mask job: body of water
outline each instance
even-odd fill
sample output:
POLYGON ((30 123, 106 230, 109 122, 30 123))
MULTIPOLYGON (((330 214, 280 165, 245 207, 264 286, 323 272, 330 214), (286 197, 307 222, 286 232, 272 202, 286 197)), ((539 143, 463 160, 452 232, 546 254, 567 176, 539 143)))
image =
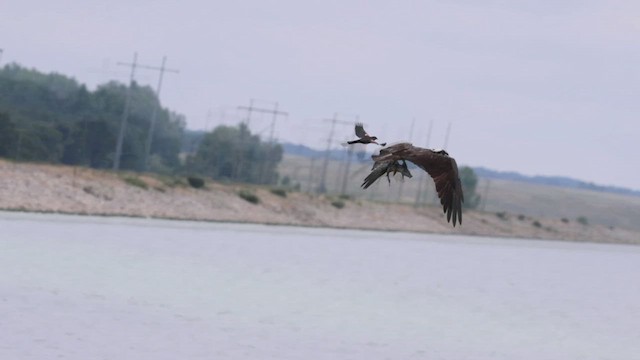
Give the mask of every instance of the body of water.
POLYGON ((218 359, 532 359, 640 359, 640 247, 613 245, 482 238, 419 234, 252 225, 12 213, 0 212, 0 359, 129 359, 133 360, 218 359))

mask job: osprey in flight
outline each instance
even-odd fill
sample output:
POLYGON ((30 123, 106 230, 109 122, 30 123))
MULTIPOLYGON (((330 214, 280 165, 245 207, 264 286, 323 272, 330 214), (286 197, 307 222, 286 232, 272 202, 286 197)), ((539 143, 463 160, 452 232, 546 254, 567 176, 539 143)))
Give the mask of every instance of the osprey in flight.
POLYGON ((398 172, 405 176, 412 177, 404 161, 410 161, 425 171, 433 178, 438 195, 448 222, 453 218, 453 224, 454 228, 457 222, 461 225, 462 215, 461 210, 464 199, 456 161, 443 150, 439 151, 417 147, 407 143, 399 143, 380 150, 379 155, 371 155, 374 162, 372 171, 365 179, 361 186, 366 189, 382 176, 398 172))
POLYGON ((363 124, 361 123, 356 123, 355 128, 355 133, 356 135, 359 139, 352 141, 348 141, 347 144, 357 144, 355 143, 367 144, 372 143, 384 146, 387 144, 385 143, 379 144, 376 142, 377 138, 376 136, 372 136, 368 135, 364 129, 363 124))

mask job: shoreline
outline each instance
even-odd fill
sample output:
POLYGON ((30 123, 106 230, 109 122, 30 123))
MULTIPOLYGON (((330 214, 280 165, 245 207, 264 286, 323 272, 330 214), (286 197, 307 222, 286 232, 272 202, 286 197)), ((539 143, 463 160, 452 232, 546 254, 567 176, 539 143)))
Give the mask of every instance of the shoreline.
POLYGON ((408 204, 384 203, 294 192, 287 192, 284 196, 273 193, 271 188, 253 185, 225 184, 208 181, 203 189, 191 188, 183 179, 158 175, 108 171, 49 164, 17 163, 0 160, 0 209, 7 211, 99 216, 119 216, 123 217, 292 226, 300 227, 409 232, 416 233, 449 234, 510 238, 579 241, 607 243, 640 244, 640 232, 594 224, 584 225, 573 221, 511 214, 463 210, 463 223, 454 228, 445 218, 440 207, 426 207, 416 208, 408 204), (260 200, 256 205, 238 195, 242 192, 251 193, 260 200))

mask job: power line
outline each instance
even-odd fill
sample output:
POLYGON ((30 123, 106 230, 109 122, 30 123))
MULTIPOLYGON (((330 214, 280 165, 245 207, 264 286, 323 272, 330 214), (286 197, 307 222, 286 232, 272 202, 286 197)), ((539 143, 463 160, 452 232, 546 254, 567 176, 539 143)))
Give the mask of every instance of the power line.
MULTIPOLYGON (((346 190, 348 177, 350 170, 352 160, 353 152, 353 148, 354 147, 350 146, 347 151, 347 161, 344 172, 342 186, 341 190, 341 194, 346 194, 346 190)), ((360 122, 359 121, 359 117, 357 115, 356 117, 356 123, 360 122)))
POLYGON ((247 117, 246 122, 247 128, 250 124, 251 118, 251 114, 254 112, 269 114, 273 115, 270 127, 270 136, 269 141, 273 143, 273 139, 277 117, 281 115, 284 116, 289 116, 288 112, 280 111, 278 110, 279 104, 278 102, 273 103, 275 104, 274 110, 255 107, 253 106, 255 99, 250 99, 250 104, 248 107, 244 106, 238 106, 237 108, 240 110, 247 110, 247 117))
POLYGON ((329 154, 331 146, 333 140, 333 136, 335 128, 335 124, 338 120, 337 119, 337 113, 334 113, 334 117, 331 121, 331 126, 328 138, 327 139, 327 147, 325 152, 325 156, 322 168, 321 175, 321 181, 317 191, 320 193, 326 192, 326 173, 328 165, 329 158, 329 154))
POLYGON ((334 141, 334 135, 335 127, 336 123, 352 125, 352 122, 343 121, 338 119, 338 113, 334 113, 333 119, 324 119, 324 121, 331 122, 331 125, 329 135, 327 139, 327 147, 325 152, 325 156, 322 168, 321 177, 321 182, 317 191, 321 193, 326 193, 326 176, 328 165, 330 155, 331 147, 334 141))
POLYGON ((443 149, 447 149, 449 139, 451 128, 451 122, 449 122, 447 128, 445 136, 445 140, 444 142, 443 149))
POLYGON ((433 120, 431 120, 429 126, 427 134, 426 146, 428 149, 430 142, 431 136, 433 125, 433 120))
POLYGON ((353 147, 349 147, 347 151, 347 162, 344 173, 342 185, 341 194, 346 194, 347 183, 348 177, 349 174, 352 161, 353 151, 353 147))
POLYGON ((273 112, 271 112, 272 116, 272 122, 271 120, 270 130, 269 143, 273 145, 275 127, 278 115, 281 115, 288 116, 288 113, 284 112, 279 112, 278 109, 278 102, 275 103, 275 108, 273 112))
MULTIPOLYGON (((156 93, 159 103, 159 98, 164 72, 178 72, 178 70, 170 69, 165 68, 166 56, 163 59, 161 67, 152 66, 139 64, 137 61, 137 52, 134 52, 133 61, 130 63, 118 62, 116 65, 130 67, 131 69, 129 84, 126 90, 125 103, 116 145, 116 150, 114 158, 113 169, 115 170, 119 170, 121 160, 123 143, 128 119, 130 111, 131 101, 131 92, 134 82, 136 69, 140 68, 144 69, 160 71, 160 75, 156 93)), ((146 168, 154 129, 158 106, 155 106, 152 115, 149 132, 145 146, 145 153, 143 166, 146 168)))
MULTIPOLYGON (((427 182, 428 178, 425 172, 420 172, 418 185, 418 189, 415 201, 415 206, 417 207, 422 206, 422 204, 427 198, 428 189, 426 186, 425 182, 427 182), (425 188, 423 192, 423 185, 425 185, 425 188)), ((427 137, 425 146, 429 149, 429 145, 433 126, 433 120, 430 120, 429 127, 427 133, 427 137)))
MULTIPOLYGON (((270 126, 269 146, 271 151, 274 141, 274 135, 277 118, 279 116, 289 116, 288 112, 278 110, 279 105, 278 101, 274 103, 274 109, 269 109, 254 107, 255 99, 250 99, 250 104, 248 107, 244 106, 238 106, 237 110, 247 110, 247 117, 245 123, 248 130, 252 113, 254 112, 266 114, 271 114, 273 117, 270 126)), ((264 182, 264 179, 266 171, 266 161, 260 165, 259 174, 260 182, 264 182)), ((244 156, 242 152, 237 155, 239 159, 237 168, 239 173, 244 164, 244 156)), ((266 155, 270 156, 271 152, 266 155)), ((240 140, 244 142, 244 139, 240 140)))
POLYGON ((484 189, 483 194, 481 198, 482 205, 480 210, 483 211, 485 211, 486 203, 487 203, 488 195, 491 183, 491 179, 487 179, 486 182, 485 188, 484 189))
POLYGON ((311 193, 313 192, 313 175, 316 157, 314 155, 310 160, 310 164, 308 178, 308 192, 311 193))
POLYGON ((128 120, 131 97, 131 89, 133 85, 136 67, 137 67, 137 52, 134 51, 133 62, 129 64, 122 63, 118 63, 118 65, 129 66, 131 67, 131 71, 129 85, 126 90, 124 110, 123 111, 118 138, 117 137, 116 150, 113 165, 113 170, 119 170, 120 166, 120 160, 122 152, 122 148, 126 125, 128 120))
POLYGON ((247 110, 247 117, 245 121, 246 126, 249 127, 250 125, 251 117, 251 113, 253 109, 254 99, 250 99, 250 103, 249 107, 239 106, 238 105, 237 109, 242 110, 247 110))
POLYGON ((153 109, 149 128, 147 136, 147 140, 145 144, 144 169, 146 170, 149 165, 149 159, 150 153, 155 127, 158 108, 161 106, 160 101, 160 94, 163 78, 165 72, 175 73, 179 73, 179 70, 165 68, 166 56, 163 56, 161 67, 157 67, 142 65, 137 65, 142 68, 159 71, 159 77, 156 91, 156 95, 158 102, 157 106, 154 106, 153 109))
POLYGON ((209 133, 210 123, 212 119, 212 110, 210 109, 208 109, 206 114, 205 121, 204 131, 209 133))

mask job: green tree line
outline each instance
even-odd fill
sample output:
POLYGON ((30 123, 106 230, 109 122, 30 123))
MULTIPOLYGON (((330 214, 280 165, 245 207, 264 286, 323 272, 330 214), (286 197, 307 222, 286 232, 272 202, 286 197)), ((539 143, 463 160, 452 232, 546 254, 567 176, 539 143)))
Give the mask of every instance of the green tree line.
POLYGON ((464 196, 464 200, 463 207, 465 208, 474 209, 478 207, 480 203, 481 199, 480 195, 477 192, 477 186, 478 180, 477 176, 472 168, 467 166, 462 166, 460 169, 459 176, 460 178, 464 196))
MULTIPOLYGON (((9 64, 0 69, 0 157, 23 161, 33 161, 85 166, 96 168, 109 168, 113 166, 116 142, 123 114, 127 89, 127 85, 112 81, 99 86, 92 91, 72 78, 56 73, 47 74, 15 64, 9 64)), ((153 109, 158 109, 151 151, 149 170, 166 173, 178 173, 185 172, 206 176, 214 179, 266 184, 278 182, 278 175, 275 169, 282 158, 282 149, 281 145, 262 142, 258 135, 253 135, 245 125, 231 126, 219 126, 211 132, 198 136, 187 130, 184 116, 162 107, 154 91, 149 86, 141 86, 134 82, 130 88, 131 100, 120 165, 122 170, 145 170, 145 147, 153 109), (181 156, 181 152, 185 152, 187 156, 181 156)))
POLYGON ((277 165, 282 160, 283 150, 281 145, 261 141, 259 136, 252 135, 245 123, 235 126, 219 126, 203 136, 195 154, 189 158, 188 163, 190 169, 215 179, 227 180, 263 184, 272 184, 278 182, 277 165))
MULTIPOLYGON (((9 64, 0 69, 0 156, 23 161, 37 161, 87 166, 95 168, 109 168, 113 165, 116 139, 122 117, 127 86, 116 82, 110 82, 99 86, 92 92, 72 78, 55 73, 46 74, 14 64, 9 64)), ((180 165, 179 154, 185 123, 183 116, 160 107, 159 101, 151 88, 134 83, 131 89, 132 104, 123 145, 121 164, 122 169, 138 170, 143 168, 145 144, 153 107, 159 107, 151 152, 152 165, 157 169, 176 168, 180 165)))

